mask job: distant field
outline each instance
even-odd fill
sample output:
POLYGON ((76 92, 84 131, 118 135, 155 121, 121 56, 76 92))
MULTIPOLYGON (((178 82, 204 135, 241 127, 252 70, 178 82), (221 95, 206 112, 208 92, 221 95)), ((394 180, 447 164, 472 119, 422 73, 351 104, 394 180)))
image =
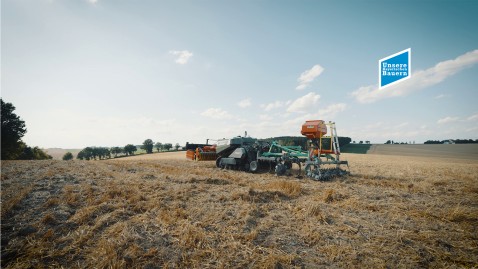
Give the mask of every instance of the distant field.
POLYGON ((373 144, 366 154, 392 155, 409 156, 434 157, 446 158, 469 159, 478 160, 478 144, 435 144, 427 145, 421 144, 399 145, 373 144))
POLYGON ((214 162, 197 162, 185 160, 185 152, 173 152, 102 161, 3 161, 1 173, 1 268, 36 268, 40 267, 65 268, 152 268, 160 267, 185 268, 398 268, 472 268, 478 265, 477 233, 478 213, 478 161, 453 158, 439 158, 369 154, 343 154, 343 159, 349 160, 351 175, 327 182, 320 182, 292 177, 280 177, 267 173, 254 174, 238 171, 222 170, 215 167, 214 162))
POLYGON ((71 149, 53 148, 47 148, 49 149, 45 149, 45 152, 53 157, 53 159, 57 160, 61 160, 64 154, 68 152, 71 152, 73 155, 75 159, 77 155, 81 150, 82 149, 71 149))
POLYGON ((346 153, 347 153, 366 154, 369 149, 370 149, 372 145, 370 144, 349 144, 340 148, 341 152, 346 153))

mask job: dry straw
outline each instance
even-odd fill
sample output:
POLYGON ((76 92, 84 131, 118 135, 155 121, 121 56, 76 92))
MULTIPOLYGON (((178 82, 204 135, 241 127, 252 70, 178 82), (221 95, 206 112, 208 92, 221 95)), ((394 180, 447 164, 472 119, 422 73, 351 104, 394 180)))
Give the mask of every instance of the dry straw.
POLYGON ((279 177, 265 173, 256 174, 216 169, 213 162, 194 162, 176 158, 168 160, 74 161, 37 161, 33 162, 13 161, 2 162, 2 268, 53 267, 62 268, 299 268, 336 267, 368 268, 433 267, 469 268, 478 266, 477 230, 478 216, 478 163, 474 161, 373 155, 347 155, 352 171, 351 176, 327 182, 319 182, 291 177, 279 177))

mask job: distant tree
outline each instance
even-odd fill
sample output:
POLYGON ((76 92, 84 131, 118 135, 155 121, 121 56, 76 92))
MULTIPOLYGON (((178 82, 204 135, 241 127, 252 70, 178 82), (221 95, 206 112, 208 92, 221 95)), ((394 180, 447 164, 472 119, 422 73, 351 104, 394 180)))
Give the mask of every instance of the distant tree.
POLYGON ((21 143, 20 147, 22 148, 22 152, 16 157, 16 159, 21 160, 33 160, 35 159, 35 155, 32 148, 28 146, 22 142, 21 143))
POLYGON ((173 147, 171 143, 165 143, 163 146, 164 149, 168 151, 173 147))
POLYGON ((92 149, 91 147, 87 147, 83 149, 77 154, 77 159, 84 160, 90 160, 92 157, 92 149))
POLYGON ((90 159, 96 160, 96 159, 99 154, 99 153, 96 147, 88 147, 86 148, 88 153, 89 153, 90 159))
POLYGON ((96 159, 96 155, 97 155, 96 151, 94 147, 87 147, 85 148, 87 159, 87 160, 94 159, 92 160, 96 159))
POLYGON ((84 160, 85 159, 84 152, 82 149, 77 155, 77 159, 82 160, 84 160))
POLYGON ((384 144, 392 144, 392 141, 390 140, 386 140, 388 141, 384 144))
POLYGON ((68 152, 64 154, 62 158, 64 160, 72 160, 73 158, 73 154, 70 152, 68 152))
POLYGON ((339 146, 342 147, 346 145, 351 143, 352 139, 349 137, 341 137, 339 136, 338 138, 339 146))
POLYGON ((363 141, 359 141, 359 144, 363 144, 363 141))
POLYGON ((124 152, 128 155, 134 155, 134 151, 135 152, 137 151, 137 147, 131 144, 129 144, 124 147, 124 152))
POLYGON ((48 155, 48 154, 38 147, 33 147, 28 146, 22 142, 22 149, 23 147, 22 153, 15 159, 22 160, 41 160, 52 159, 52 156, 48 155))
POLYGON ((423 143, 425 144, 442 144, 442 142, 437 140, 428 140, 423 143))
POLYGON ((15 107, 10 103, 5 103, 0 97, 1 107, 1 159, 15 159, 21 154, 24 149, 21 139, 25 134, 27 130, 24 121, 18 116, 14 113, 15 107))
POLYGON ((142 144, 141 149, 147 150, 146 151, 148 154, 153 152, 154 143, 151 139, 147 139, 143 142, 143 146, 142 144))
POLYGON ((114 154, 115 159, 116 158, 118 154, 124 153, 123 152, 123 148, 119 147, 112 147, 110 150, 111 153, 114 154))
POLYGON ((108 148, 104 147, 97 147, 99 148, 95 148, 95 149, 97 153, 97 157, 98 155, 99 159, 102 159, 111 158, 111 152, 108 148))
POLYGON ((355 144, 357 142, 354 141, 351 143, 355 144))
POLYGON ((177 142, 174 147, 177 152, 180 146, 179 142, 178 144, 177 142))
POLYGON ((366 144, 370 144, 370 141, 365 141, 366 144))
POLYGON ((52 156, 47 154, 46 152, 39 148, 40 147, 35 146, 33 149, 34 154, 35 158, 35 160, 41 160, 52 159, 52 156))
POLYGON ((158 141, 155 145, 155 147, 157 150, 158 153, 162 148, 163 144, 159 142, 158 141))
POLYGON ((469 144, 478 143, 478 140, 466 139, 456 139, 451 141, 455 142, 453 143, 460 144, 469 144))

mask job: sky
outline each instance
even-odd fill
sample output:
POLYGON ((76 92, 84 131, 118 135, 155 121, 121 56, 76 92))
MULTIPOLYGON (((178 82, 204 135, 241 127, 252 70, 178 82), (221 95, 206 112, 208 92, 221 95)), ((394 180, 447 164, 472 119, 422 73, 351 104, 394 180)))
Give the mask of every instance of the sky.
POLYGON ((427 140, 462 139, 478 139, 478 129, 478 1, 327 1, 207 0, 203 1, 49 0, 1 0, 1 98, 15 106, 17 114, 26 122, 27 132, 23 139, 28 145, 46 148, 82 148, 88 146, 123 146, 130 143, 139 145, 146 139, 164 143, 205 143, 207 139, 230 138, 247 132, 251 137, 300 136, 301 125, 307 120, 336 121, 338 135, 351 137, 355 141, 365 140, 381 144, 388 140, 422 143, 427 140), (378 89, 378 60, 409 48, 411 49, 411 78, 384 89, 378 89))

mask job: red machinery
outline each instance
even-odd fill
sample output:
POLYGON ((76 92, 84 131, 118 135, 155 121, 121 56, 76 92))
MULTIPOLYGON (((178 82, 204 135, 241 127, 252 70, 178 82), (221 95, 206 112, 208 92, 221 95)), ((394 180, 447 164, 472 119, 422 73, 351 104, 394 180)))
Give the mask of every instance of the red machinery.
POLYGON ((216 149, 216 145, 210 145, 206 146, 197 146, 195 150, 191 149, 186 150, 186 158, 192 160, 201 161, 212 160, 216 160, 217 158, 216 149))

